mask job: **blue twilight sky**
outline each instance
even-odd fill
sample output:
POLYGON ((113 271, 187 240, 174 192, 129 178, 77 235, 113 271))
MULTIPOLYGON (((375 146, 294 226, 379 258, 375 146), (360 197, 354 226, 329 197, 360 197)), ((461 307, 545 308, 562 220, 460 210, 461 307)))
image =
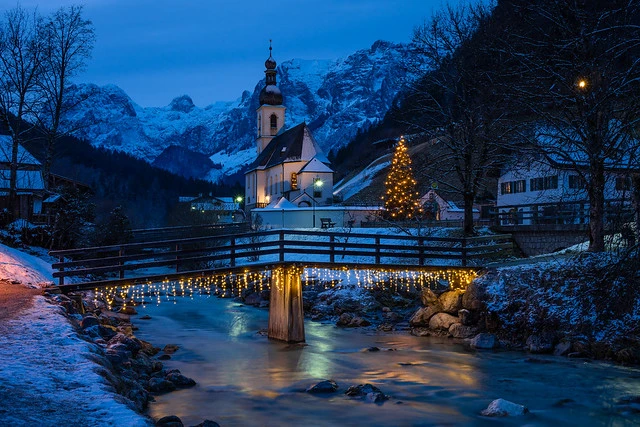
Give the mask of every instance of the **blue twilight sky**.
MULTIPOLYGON (((141 106, 166 106, 175 96, 189 94, 197 105, 203 107, 217 101, 235 100, 246 89, 251 90, 259 79, 263 77, 264 61, 268 56, 268 39, 273 39, 273 56, 279 62, 293 58, 312 59, 334 59, 346 56, 359 49, 367 48, 378 39, 400 42, 409 42, 414 27, 430 16, 433 10, 442 7, 446 0, 170 0, 21 0, 22 7, 37 7, 44 14, 70 4, 84 4, 85 17, 93 21, 97 38, 93 55, 85 72, 74 79, 78 82, 91 82, 101 85, 112 83, 124 89, 141 106)), ((0 10, 4 11, 17 5, 17 0, 0 0, 0 10)))

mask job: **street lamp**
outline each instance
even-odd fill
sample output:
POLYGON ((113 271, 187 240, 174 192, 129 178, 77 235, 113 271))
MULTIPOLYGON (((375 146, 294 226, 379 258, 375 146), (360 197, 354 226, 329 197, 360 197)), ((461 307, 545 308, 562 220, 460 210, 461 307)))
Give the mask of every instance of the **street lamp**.
POLYGON ((313 228, 317 227, 316 226, 316 223, 315 218, 316 220, 315 211, 316 204, 315 193, 317 191, 323 186, 323 182, 320 178, 316 177, 313 182, 313 193, 311 197, 313 202, 313 210, 312 208, 313 214, 313 228))

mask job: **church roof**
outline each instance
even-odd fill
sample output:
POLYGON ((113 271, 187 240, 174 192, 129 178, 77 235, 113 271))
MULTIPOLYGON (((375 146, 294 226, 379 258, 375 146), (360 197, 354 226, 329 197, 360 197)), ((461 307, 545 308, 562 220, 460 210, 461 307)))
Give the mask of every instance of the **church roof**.
POLYGON ((330 163, 322 152, 312 135, 307 125, 304 122, 292 128, 275 136, 258 156, 254 163, 249 167, 248 172, 257 169, 267 169, 283 163, 297 161, 309 161, 316 158, 321 162, 330 163))
POLYGON ((334 171, 324 163, 317 158, 315 157, 311 160, 304 166, 300 169, 299 173, 307 172, 312 173, 331 173, 334 171))

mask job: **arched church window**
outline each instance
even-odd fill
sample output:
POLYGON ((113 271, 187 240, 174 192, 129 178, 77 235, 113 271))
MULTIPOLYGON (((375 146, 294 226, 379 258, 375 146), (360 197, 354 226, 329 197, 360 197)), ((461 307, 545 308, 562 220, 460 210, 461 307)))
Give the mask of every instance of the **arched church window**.
POLYGON ((270 116, 270 125, 271 135, 275 135, 277 132, 278 122, 278 118, 276 114, 275 113, 270 116))

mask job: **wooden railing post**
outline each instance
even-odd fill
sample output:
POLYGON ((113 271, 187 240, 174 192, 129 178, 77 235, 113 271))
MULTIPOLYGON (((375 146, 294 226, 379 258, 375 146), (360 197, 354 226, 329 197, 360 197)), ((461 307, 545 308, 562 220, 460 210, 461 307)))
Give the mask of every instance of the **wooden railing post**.
POLYGON ((180 262, 179 261, 180 258, 179 253, 181 249, 181 245, 178 243, 177 242, 175 246, 176 256, 175 258, 176 262, 176 266, 175 268, 177 274, 179 271, 180 262))
MULTIPOLYGON (((63 286, 64 284, 64 276, 60 276, 59 279, 59 286, 63 286)), ((62 263, 64 262, 64 256, 59 256, 59 262, 62 263)), ((63 272, 64 271, 64 267, 60 267, 59 270, 59 272, 63 272)))
POLYGON ((235 266, 236 256, 235 258, 236 251, 235 247, 236 241, 235 237, 231 237, 230 242, 230 265, 231 267, 235 267, 235 266))
MULTIPOLYGON (((121 247, 119 250, 119 256, 122 257, 125 255, 125 249, 121 247)), ((125 275, 124 273, 124 269, 120 269, 119 276, 120 279, 123 279, 125 275)), ((124 266, 124 261, 122 260, 119 261, 119 266, 124 266)))
POLYGON ((375 264, 380 264, 381 260, 380 251, 380 237, 376 235, 375 240, 376 247, 375 252, 375 264))
POLYGON ((418 241, 419 251, 419 265, 422 266, 423 266, 425 262, 424 251, 424 241, 423 237, 419 237, 418 241))
POLYGON ((279 262, 284 262, 285 258, 284 236, 284 231, 280 231, 279 234, 279 262))
POLYGON ((333 263, 335 262, 335 237, 336 236, 332 235, 330 237, 330 262, 333 263))
POLYGON ((464 236, 462 240, 461 253, 461 258, 462 266, 465 267, 467 266, 467 238, 465 237, 464 236))

